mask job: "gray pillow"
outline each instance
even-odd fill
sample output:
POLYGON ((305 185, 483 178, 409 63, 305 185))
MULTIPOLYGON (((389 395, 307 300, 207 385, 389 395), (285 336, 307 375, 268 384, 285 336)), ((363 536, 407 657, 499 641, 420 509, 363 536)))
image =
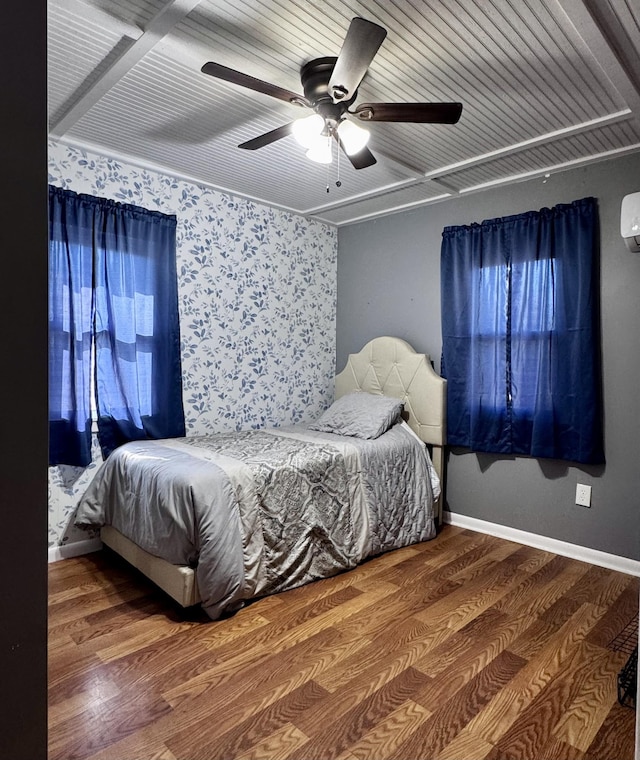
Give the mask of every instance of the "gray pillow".
POLYGON ((366 439, 375 439, 385 432, 400 419, 404 403, 398 399, 360 391, 350 393, 336 400, 321 416, 318 420, 308 426, 311 430, 334 433, 339 435, 356 437, 366 439))

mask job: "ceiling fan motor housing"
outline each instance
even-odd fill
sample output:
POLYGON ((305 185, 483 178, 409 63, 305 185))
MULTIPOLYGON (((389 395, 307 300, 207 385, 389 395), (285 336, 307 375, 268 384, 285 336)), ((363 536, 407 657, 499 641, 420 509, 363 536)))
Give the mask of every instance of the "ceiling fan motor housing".
POLYGON ((311 102, 313 106, 324 118, 339 121, 342 115, 355 100, 357 96, 357 89, 351 98, 334 103, 328 86, 336 62, 338 57, 323 57, 309 61, 301 67, 300 75, 305 97, 311 102))

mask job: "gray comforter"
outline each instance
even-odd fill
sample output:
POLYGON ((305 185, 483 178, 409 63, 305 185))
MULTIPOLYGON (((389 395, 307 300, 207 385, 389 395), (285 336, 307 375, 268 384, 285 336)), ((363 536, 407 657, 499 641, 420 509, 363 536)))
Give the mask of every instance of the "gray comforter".
POLYGON ((195 567, 203 607, 213 619, 240 608, 245 600, 282 591, 353 567, 367 557, 434 537, 435 533, 432 506, 439 485, 425 447, 404 423, 372 441, 340 436, 295 427, 126 444, 113 452, 92 481, 79 504, 76 525, 98 527, 108 523, 148 552, 170 562, 195 567))

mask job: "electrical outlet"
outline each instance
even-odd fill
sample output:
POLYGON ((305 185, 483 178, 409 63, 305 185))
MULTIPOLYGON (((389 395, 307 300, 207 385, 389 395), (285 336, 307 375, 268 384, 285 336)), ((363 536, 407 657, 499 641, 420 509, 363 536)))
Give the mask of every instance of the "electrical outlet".
POLYGON ((591 486, 583 484, 577 484, 576 489, 576 496, 575 501, 576 505, 587 507, 591 507, 591 486))

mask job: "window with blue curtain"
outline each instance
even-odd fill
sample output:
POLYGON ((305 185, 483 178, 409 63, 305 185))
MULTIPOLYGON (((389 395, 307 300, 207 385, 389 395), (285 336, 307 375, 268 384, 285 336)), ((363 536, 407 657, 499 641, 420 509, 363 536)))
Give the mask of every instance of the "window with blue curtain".
POLYGON ((175 240, 176 216, 49 186, 50 241, 49 246, 49 394, 50 464, 88 465, 91 461, 92 416, 97 416, 98 438, 104 457, 124 442, 137 439, 179 437, 185 434, 182 389, 175 240))
POLYGON ((600 357, 599 294, 599 233, 597 201, 586 197, 571 203, 468 225, 444 228, 441 253, 441 292, 443 341, 442 372, 448 381, 448 443, 484 452, 566 460, 597 465, 604 462, 600 357))

